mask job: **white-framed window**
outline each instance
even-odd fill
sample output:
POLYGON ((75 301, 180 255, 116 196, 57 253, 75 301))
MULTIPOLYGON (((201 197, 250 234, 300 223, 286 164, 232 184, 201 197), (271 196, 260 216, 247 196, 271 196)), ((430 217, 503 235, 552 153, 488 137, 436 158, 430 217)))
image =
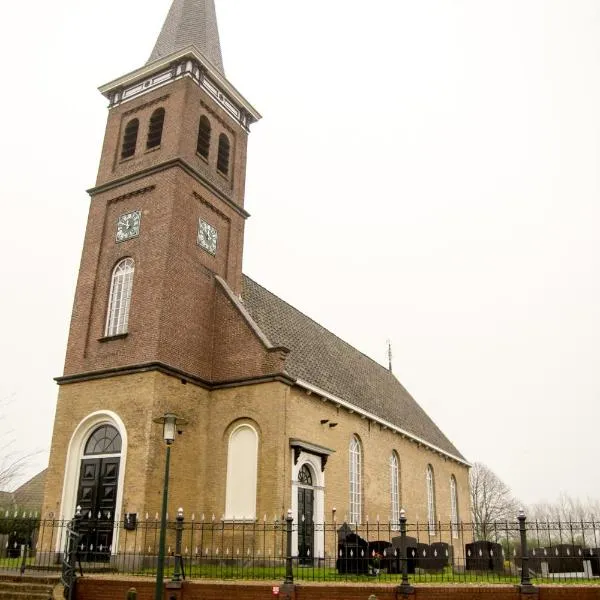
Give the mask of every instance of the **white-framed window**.
POLYGON ((117 263, 112 274, 105 334, 107 336, 112 336, 122 334, 127 332, 134 272, 134 260, 131 258, 126 258, 117 263))
POLYGON ((457 485, 456 480, 453 474, 450 479, 450 490, 451 512, 451 522, 452 538, 458 538, 458 527, 459 521, 458 508, 457 485))
POLYGON ((390 475, 390 491, 391 511, 390 518, 392 525, 392 529, 396 530, 399 528, 400 508, 399 479, 399 460, 396 452, 392 451, 389 461, 390 475))
POLYGON ((350 442, 349 451, 349 487, 350 491, 349 504, 349 515, 350 523, 361 524, 362 502, 362 492, 361 488, 362 478, 361 467, 362 457, 361 442, 355 435, 350 442))
POLYGON ((436 518, 435 495, 435 486, 433 469, 431 465, 428 465, 426 473, 427 498, 428 520, 428 527, 430 535, 435 534, 436 528, 436 518))
POLYGON ((255 429, 247 424, 241 424, 232 431, 229 438, 227 468, 226 497, 225 515, 226 519, 247 520, 255 520, 256 514, 257 469, 258 449, 258 435, 255 429))

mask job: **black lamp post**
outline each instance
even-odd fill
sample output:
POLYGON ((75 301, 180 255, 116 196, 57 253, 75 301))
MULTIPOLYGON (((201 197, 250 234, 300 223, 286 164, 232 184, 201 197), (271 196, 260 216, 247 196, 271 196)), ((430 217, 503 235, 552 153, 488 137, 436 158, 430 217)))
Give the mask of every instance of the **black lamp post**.
POLYGON ((163 425, 163 438, 166 445, 166 455, 164 479, 161 516, 158 557, 155 592, 155 600, 163 600, 163 585, 164 569, 166 526, 166 519, 170 462, 170 454, 171 446, 174 441, 178 426, 186 424, 186 420, 172 413, 166 413, 162 416, 152 420, 163 425))

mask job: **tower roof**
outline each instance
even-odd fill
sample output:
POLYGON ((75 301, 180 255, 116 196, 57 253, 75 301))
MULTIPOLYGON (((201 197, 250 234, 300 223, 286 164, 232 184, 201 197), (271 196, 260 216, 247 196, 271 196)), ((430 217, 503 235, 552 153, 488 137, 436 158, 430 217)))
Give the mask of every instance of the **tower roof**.
POLYGON ((173 0, 172 4, 163 26, 148 62, 149 63, 193 45, 203 56, 207 58, 218 71, 224 75, 224 71, 221 52, 214 0, 173 0))

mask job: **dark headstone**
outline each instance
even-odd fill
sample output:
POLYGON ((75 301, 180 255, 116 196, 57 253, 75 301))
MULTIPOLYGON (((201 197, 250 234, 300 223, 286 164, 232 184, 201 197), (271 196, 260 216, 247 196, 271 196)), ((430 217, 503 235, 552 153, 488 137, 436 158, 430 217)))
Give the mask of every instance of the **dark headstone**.
POLYGON ((336 568, 339 573, 367 574, 369 571, 369 552, 368 543, 362 538, 351 530, 351 529, 345 522, 338 531, 338 550, 336 564, 336 568))
MULTIPOLYGON (((392 549, 394 553, 394 561, 391 567, 391 572, 397 573, 401 573, 402 571, 401 557, 403 556, 404 549, 402 545, 402 540, 401 536, 392 537, 392 549)), ((408 559, 407 563, 408 567, 408 574, 415 574, 416 563, 417 541, 414 537, 406 536, 406 548, 408 555, 408 559)))
POLYGON ((559 544, 559 545, 545 549, 548 556, 548 567, 550 573, 567 573, 584 572, 583 557, 583 551, 582 547, 577 545, 559 544))
POLYGON ((466 563, 466 570, 489 571, 494 571, 499 572, 503 571, 503 563, 502 548, 500 544, 487 541, 478 541, 465 545, 466 563))
POLYGON ((450 564, 452 559, 452 546, 444 542, 435 542, 430 545, 430 557, 428 566, 424 567, 433 571, 440 571, 450 564))
POLYGON ((373 541, 368 543, 368 550, 369 558, 373 567, 382 569, 386 569, 391 573, 390 569, 393 569, 394 555, 394 551, 391 543, 387 541, 383 541, 373 541))

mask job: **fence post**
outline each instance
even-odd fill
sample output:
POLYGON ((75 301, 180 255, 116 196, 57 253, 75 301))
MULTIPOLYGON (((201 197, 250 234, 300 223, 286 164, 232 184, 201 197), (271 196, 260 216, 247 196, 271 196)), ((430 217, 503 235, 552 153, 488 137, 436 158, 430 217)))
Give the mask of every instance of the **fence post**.
POLYGON ((398 592, 403 595, 406 596, 414 594, 414 589, 410 584, 408 577, 408 550, 406 528, 407 519, 405 510, 401 508, 400 515, 400 534, 401 538, 400 553, 400 559, 402 563, 402 578, 400 586, 398 588, 398 592))
POLYGON ((528 553, 526 527, 526 518, 524 510, 520 509, 518 516, 520 534, 521 548, 521 557, 522 567, 520 589, 521 593, 530 594, 537 593, 537 588, 532 585, 529 574, 528 559, 529 561, 528 553))
POLYGON ((61 580, 65 588, 65 599, 72 600, 75 598, 75 587, 77 579, 76 568, 76 564, 78 553, 78 549, 80 522, 82 517, 81 512, 81 507, 77 506, 75 515, 71 522, 67 525, 67 532, 65 548, 65 555, 63 558, 62 573, 61 580))
POLYGON ((126 599, 129 600, 137 600, 138 596, 137 594, 137 590, 134 588, 130 588, 127 593, 126 599))
POLYGON ((181 582, 182 576, 185 580, 185 574, 182 567, 182 560, 181 549, 184 517, 183 508, 178 509, 176 520, 176 532, 175 557, 174 573, 173 571, 172 582, 181 582))
POLYGON ((293 575, 292 560, 292 528, 293 518, 291 509, 289 509, 287 513, 286 522, 286 572, 285 576, 284 585, 293 585, 294 581, 293 575))

